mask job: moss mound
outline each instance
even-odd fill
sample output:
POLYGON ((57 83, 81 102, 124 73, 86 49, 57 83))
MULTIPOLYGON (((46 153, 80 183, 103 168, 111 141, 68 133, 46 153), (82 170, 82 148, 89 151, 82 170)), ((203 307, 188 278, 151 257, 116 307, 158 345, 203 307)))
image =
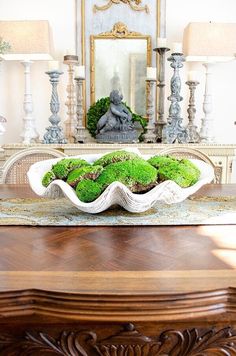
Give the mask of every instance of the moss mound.
POLYGON ((66 179, 66 178, 70 172, 76 168, 78 168, 84 166, 88 166, 89 164, 88 162, 82 159, 72 158, 65 158, 56 163, 52 168, 53 173, 55 174, 57 178, 62 179, 66 179))
POLYGON ((144 160, 140 159, 133 159, 128 161, 112 163, 106 167, 96 181, 102 186, 103 190, 107 188, 110 184, 116 181, 120 182, 127 186, 132 192, 144 192, 150 189, 156 185, 157 177, 157 170, 144 160))
POLYGON ((157 169, 160 169, 158 168, 164 166, 162 165, 167 165, 174 161, 176 161, 176 159, 172 157, 168 156, 155 156, 151 157, 148 161, 149 163, 157 169))
POLYGON ((139 155, 136 154, 131 152, 121 151, 115 151, 101 157, 101 158, 94 162, 94 165, 100 165, 104 167, 110 164, 118 162, 121 162, 134 159, 138 159, 142 160, 139 155))
POLYGON ((101 166, 95 165, 97 166, 83 166, 72 171, 69 174, 66 181, 70 186, 75 187, 78 183, 84 179, 86 179, 95 180, 101 173, 103 169, 103 167, 101 166))
POLYGON ((54 171, 49 171, 45 173, 42 179, 42 184, 44 187, 48 187, 48 186, 52 181, 56 179, 56 177, 54 173, 52 172, 54 171))
POLYGON ((83 159, 79 159, 67 158, 63 159, 53 166, 51 171, 46 172, 41 182, 46 188, 53 180, 58 178, 66 180, 68 184, 74 188, 79 199, 84 202, 91 202, 97 199, 104 190, 112 183, 116 181, 120 182, 127 186, 133 193, 144 193, 148 191, 159 183, 168 180, 172 180, 182 187, 188 187, 196 183, 199 179, 200 175, 200 171, 192 162, 187 159, 179 159, 168 156, 155 156, 146 161, 134 153, 119 150, 105 155, 96 161, 91 165, 83 159))
POLYGON ((155 156, 147 161, 156 168, 158 173, 158 181, 172 180, 176 182, 180 187, 184 188, 188 187, 194 184, 198 181, 200 176, 200 172, 198 168, 190 161, 186 159, 178 159, 173 157, 163 156, 155 156))
POLYGON ((77 185, 76 189, 76 193, 80 201, 87 203, 95 200, 99 197, 102 192, 102 188, 98 183, 88 179, 87 179, 80 181, 77 185))

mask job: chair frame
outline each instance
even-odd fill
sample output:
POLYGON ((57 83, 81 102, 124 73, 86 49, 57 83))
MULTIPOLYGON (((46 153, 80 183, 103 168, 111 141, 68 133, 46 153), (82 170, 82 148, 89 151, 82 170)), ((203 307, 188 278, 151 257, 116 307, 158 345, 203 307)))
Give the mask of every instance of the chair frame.
POLYGON ((45 154, 52 155, 52 159, 53 157, 57 158, 61 158, 66 157, 66 154, 58 150, 45 147, 40 147, 42 148, 27 148, 15 153, 7 159, 2 168, 2 174, 1 183, 6 185, 6 181, 7 175, 10 169, 16 162, 25 157, 36 154, 45 154))

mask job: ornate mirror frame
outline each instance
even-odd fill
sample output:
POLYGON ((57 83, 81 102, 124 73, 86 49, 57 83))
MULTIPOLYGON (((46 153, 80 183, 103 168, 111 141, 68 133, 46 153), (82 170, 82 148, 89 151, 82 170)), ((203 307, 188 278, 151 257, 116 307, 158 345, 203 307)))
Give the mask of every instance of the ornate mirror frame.
MULTIPOLYGON (((95 37, 97 32, 89 33, 89 29, 91 26, 91 20, 87 27, 86 23, 87 14, 86 10, 86 6, 91 6, 91 13, 95 16, 103 14, 105 22, 105 14, 109 15, 109 11, 114 10, 120 6, 126 6, 132 23, 135 25, 136 21, 136 17, 144 14, 148 16, 152 15, 156 23, 155 26, 156 30, 151 34, 152 40, 152 48, 155 45, 156 37, 166 37, 166 0, 88 0, 75 0, 75 12, 76 18, 75 22, 76 42, 76 53, 79 57, 80 64, 86 66, 86 80, 84 84, 84 96, 85 100, 84 107, 84 113, 90 105, 91 90, 90 89, 90 74, 89 55, 90 37, 93 33, 95 37), (155 13, 152 13, 152 9, 155 4, 155 13), (109 7, 105 6, 105 9, 101 5, 109 5, 109 7)), ((152 66, 158 66, 158 60, 153 54, 152 59, 152 66)), ((128 24, 126 20, 123 20, 131 30, 136 30, 135 26, 128 24)), ((140 34, 144 30, 137 29, 140 34)), ((117 22, 114 18, 113 24, 117 22)), ((98 31, 98 34, 105 31, 98 31)))
POLYGON ((101 39, 106 39, 104 40, 113 39, 111 40, 120 39, 124 39, 124 40, 128 39, 137 40, 139 39, 146 40, 147 44, 147 66, 151 66, 152 51, 151 36, 142 34, 138 32, 133 31, 129 31, 128 27, 122 22, 114 23, 113 29, 109 32, 105 32, 97 35, 91 35, 90 38, 90 96, 91 104, 95 103, 95 41, 101 39))

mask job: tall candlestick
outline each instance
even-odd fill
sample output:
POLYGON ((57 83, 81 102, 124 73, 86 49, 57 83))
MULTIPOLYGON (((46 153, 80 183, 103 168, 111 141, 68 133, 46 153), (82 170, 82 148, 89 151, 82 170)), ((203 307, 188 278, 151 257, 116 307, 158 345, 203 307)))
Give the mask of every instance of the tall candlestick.
POLYGON ((200 141, 200 136, 198 132, 197 133, 197 128, 194 124, 195 116, 196 112, 195 101, 195 92, 196 88, 199 83, 200 82, 190 80, 185 83, 189 86, 190 93, 189 102, 188 110, 187 108, 189 122, 187 126, 189 138, 189 142, 192 143, 199 143, 200 141))
POLYGON ((72 55, 67 55, 65 56, 64 57, 64 63, 69 66, 68 67, 68 84, 66 89, 68 96, 67 94, 67 99, 65 104, 67 107, 67 119, 65 122, 65 135, 69 142, 74 142, 74 137, 76 126, 76 97, 74 79, 74 68, 75 66, 78 62, 78 56, 72 55))
POLYGON ((147 79, 149 90, 147 97, 147 112, 148 124, 146 133, 144 135, 144 142, 149 143, 154 143, 156 142, 155 127, 155 94, 156 80, 151 79, 147 79))
POLYGON ((157 108, 158 114, 158 118, 156 124, 155 123, 156 128, 155 133, 156 131, 156 141, 161 143, 162 139, 162 133, 163 129, 166 124, 166 122, 164 118, 165 90, 165 58, 166 52, 170 50, 170 49, 166 47, 164 48, 156 48, 153 50, 159 54, 159 63, 158 82, 157 87, 159 88, 158 105, 158 110, 157 108))
POLYGON ((84 108, 83 87, 83 83, 84 79, 82 78, 75 78, 76 85, 77 91, 77 96, 76 113, 77 121, 76 130, 74 136, 74 142, 77 143, 84 143, 90 141, 91 137, 89 137, 89 134, 87 130, 83 125, 84 111, 83 106, 84 108))
POLYGON ((188 137, 188 133, 186 129, 182 127, 181 109, 179 102, 183 100, 183 98, 180 94, 181 88, 181 81, 179 73, 179 69, 183 67, 183 63, 185 60, 182 54, 175 53, 171 55, 168 59, 171 63, 171 67, 175 70, 171 79, 171 94, 168 98, 171 102, 169 110, 169 116, 167 121, 167 125, 163 128, 163 143, 171 144, 176 142, 181 143, 187 143, 189 139, 188 137))
POLYGON ((61 120, 59 115, 58 114, 60 106, 57 90, 57 88, 59 81, 59 77, 64 73, 57 70, 53 71, 51 70, 45 73, 48 74, 50 78, 50 82, 52 86, 52 93, 51 98, 50 107, 52 114, 49 119, 49 120, 52 125, 45 130, 47 131, 44 135, 43 143, 48 144, 58 143, 59 144, 63 144, 67 143, 67 140, 65 139, 62 127, 59 124, 61 120))

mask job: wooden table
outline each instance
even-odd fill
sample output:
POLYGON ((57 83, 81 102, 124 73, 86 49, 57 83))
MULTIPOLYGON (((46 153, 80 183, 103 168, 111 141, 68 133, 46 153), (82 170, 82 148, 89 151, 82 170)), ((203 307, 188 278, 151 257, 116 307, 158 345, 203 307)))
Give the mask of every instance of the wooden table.
MULTIPOLYGON (((131 227, 36 227, 12 226, 0 227, 0 355, 102 355, 106 356, 199 355, 236 355, 236 288, 236 221, 234 225, 213 226, 131 227)), ((0 185, 0 198, 35 196, 28 187, 0 185)), ((216 195, 236 195, 236 185, 208 185, 200 190, 199 194, 216 195)))

